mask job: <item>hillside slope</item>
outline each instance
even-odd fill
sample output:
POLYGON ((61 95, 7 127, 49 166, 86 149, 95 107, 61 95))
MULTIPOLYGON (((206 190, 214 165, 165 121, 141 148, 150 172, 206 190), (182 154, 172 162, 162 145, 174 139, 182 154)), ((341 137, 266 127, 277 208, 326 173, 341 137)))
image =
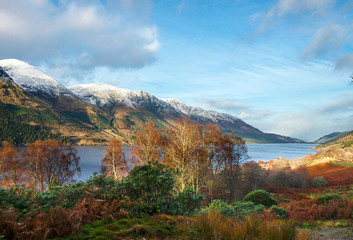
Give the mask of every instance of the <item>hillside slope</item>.
MULTIPOLYGON (((94 123, 95 115, 91 115, 91 119, 89 118, 78 119, 79 113, 75 113, 71 116, 66 112, 60 111, 47 101, 35 96, 31 93, 26 91, 16 84, 10 76, 5 72, 3 68, 0 68, 0 95, 1 119, 2 123, 0 129, 0 141, 11 141, 17 144, 25 144, 40 139, 52 138, 61 139, 67 141, 70 139, 73 143, 80 144, 93 144, 95 139, 100 141, 118 135, 111 130, 99 129, 99 125, 94 123), (38 134, 34 134, 37 130, 38 134)), ((109 124, 108 120, 105 121, 109 124)))
POLYGON ((173 125, 178 118, 189 116, 194 123, 201 124, 217 124, 223 132, 232 132, 245 138, 248 143, 276 143, 303 142, 299 140, 275 134, 264 133, 258 129, 231 115, 214 111, 210 111, 189 105, 177 99, 159 99, 153 95, 144 91, 136 91, 118 88, 110 85, 101 83, 87 84, 66 87, 42 71, 24 62, 14 59, 0 60, 0 65, 3 76, 2 84, 0 90, 0 101, 9 107, 18 121, 38 126, 44 127, 53 132, 57 132, 70 138, 75 144, 90 144, 101 143, 118 136, 130 143, 134 136, 144 123, 151 121, 164 130, 173 125))
POLYGON ((339 139, 344 137, 353 133, 353 131, 347 131, 345 132, 335 132, 324 136, 316 140, 314 143, 321 144, 325 144, 331 142, 332 142, 339 139))
POLYGON ((201 108, 190 105, 176 98, 170 99, 164 99, 164 101, 168 103, 172 106, 191 118, 192 120, 196 122, 204 125, 209 124, 214 124, 218 125, 223 132, 233 132, 237 135, 242 137, 249 143, 302 143, 303 141, 296 139, 275 134, 265 133, 254 127, 248 124, 242 120, 236 117, 229 114, 213 111, 205 110, 201 108))

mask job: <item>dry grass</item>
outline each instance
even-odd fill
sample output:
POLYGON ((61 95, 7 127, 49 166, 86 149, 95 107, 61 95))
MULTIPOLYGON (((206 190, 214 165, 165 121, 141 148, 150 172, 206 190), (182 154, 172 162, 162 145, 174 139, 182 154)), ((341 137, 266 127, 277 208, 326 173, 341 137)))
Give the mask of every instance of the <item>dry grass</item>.
POLYGON ((317 177, 318 176, 322 176, 328 181, 330 185, 336 185, 349 184, 353 183, 353 167, 349 167, 338 165, 331 164, 326 162, 327 163, 319 163, 307 166, 305 167, 308 171, 311 178, 317 177))
POLYGON ((287 240, 296 239, 296 229, 294 221, 269 220, 265 220, 258 216, 249 216, 242 222, 231 218, 227 218, 213 211, 212 211, 207 214, 197 216, 195 220, 195 225, 198 231, 200 232, 199 239, 229 240, 233 239, 266 240, 264 239, 281 240, 287 240))

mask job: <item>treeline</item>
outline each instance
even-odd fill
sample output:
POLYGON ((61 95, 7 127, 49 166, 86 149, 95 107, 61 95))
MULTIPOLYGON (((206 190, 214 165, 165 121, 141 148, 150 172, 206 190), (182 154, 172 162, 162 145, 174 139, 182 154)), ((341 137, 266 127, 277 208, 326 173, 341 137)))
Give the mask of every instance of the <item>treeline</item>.
MULTIPOLYGON (((242 196, 241 182, 246 181, 246 176, 241 174, 241 165, 247 158, 247 148, 243 139, 232 134, 223 134, 217 126, 213 125, 202 126, 191 123, 188 118, 182 118, 172 127, 163 131, 159 129, 151 122, 145 124, 137 134, 135 140, 135 144, 131 149, 132 158, 128 159, 122 148, 123 144, 120 139, 111 139, 106 149, 106 154, 102 162, 102 171, 115 179, 121 180, 129 174, 130 170, 137 166, 162 164, 175 170, 176 190, 182 192, 189 188, 196 192, 209 196, 210 200, 218 198, 228 201, 234 201, 242 196)), ((80 170, 78 165, 79 159, 75 148, 53 140, 38 140, 22 152, 9 143, 5 143, 0 150, 0 168, 2 175, 3 185, 9 186, 23 184, 44 190, 50 185, 55 184, 61 185, 72 180, 74 173, 80 170)))
POLYGON ((127 159, 122 148, 122 142, 118 139, 112 140, 106 150, 106 156, 103 161, 103 168, 107 174, 117 179, 120 179, 128 174, 129 169, 136 165, 141 165, 161 163, 170 167, 178 171, 176 175, 177 187, 179 191, 190 188, 197 192, 206 193, 212 199, 217 196, 229 201, 233 201, 239 197, 239 190, 236 183, 240 180, 240 165, 248 158, 246 145, 243 139, 233 134, 223 134, 216 125, 209 125, 205 126, 192 124, 188 118, 184 118, 177 121, 175 125, 163 131, 159 129, 151 122, 143 125, 141 130, 137 134, 134 140, 134 145, 131 149, 131 154, 133 158, 127 159))
POLYGON ((15 147, 10 143, 4 141, 2 149, 0 147, 0 179, 3 187, 26 185, 31 188, 45 190, 51 185, 62 185, 69 182, 72 182, 74 174, 80 172, 79 163, 79 158, 76 150, 74 147, 65 145, 62 142, 49 139, 44 141, 38 140, 34 143, 30 144, 26 150, 22 152, 21 150, 15 147))
MULTIPOLYGON (((137 166, 162 164, 176 170, 175 174, 176 182, 176 190, 181 192, 189 188, 198 193, 204 194, 208 201, 219 199, 229 202, 233 202, 242 198, 248 193, 257 189, 265 189, 272 186, 296 188, 319 187, 329 186, 324 177, 310 178, 307 168, 301 168, 296 171, 267 171, 254 162, 248 161, 247 149, 244 139, 233 134, 223 134, 216 125, 208 125, 204 126, 191 123, 188 118, 182 118, 174 126, 164 130, 159 129, 151 122, 144 124, 134 139, 134 146, 130 147, 131 158, 127 158, 123 149, 123 143, 119 138, 111 139, 105 150, 106 154, 102 162, 102 172, 120 181, 127 176, 132 169, 137 166)), ((0 149, 0 173, 3 186, 8 186, 24 184, 42 190, 53 184, 62 185, 73 180, 74 172, 80 172, 79 159, 75 148, 53 140, 39 140, 31 144, 23 153, 9 143, 5 143, 4 147, 0 149)))
POLYGON ((106 155, 103 161, 103 169, 108 175, 118 179, 128 175, 129 170, 137 165, 151 164, 158 162, 178 170, 176 176, 178 189, 182 191, 187 188, 191 188, 195 191, 204 194, 208 200, 221 199, 228 202, 232 202, 241 199, 248 193, 257 189, 265 189, 273 186, 278 187, 301 188, 329 186, 327 182, 323 176, 312 179, 306 168, 300 168, 295 171, 271 170, 266 170, 253 161, 248 161, 247 147, 243 139, 233 134, 223 134, 217 125, 198 125, 191 123, 188 118, 182 118, 172 127, 163 131, 150 122, 142 126, 141 130, 137 133, 130 151, 132 158, 127 159, 122 148, 122 142, 118 139, 113 139, 106 149, 106 155))
POLYGON ((35 126, 23 123, 17 120, 15 115, 10 111, 7 108, 6 104, 0 102, 0 113, 1 111, 0 120, 0 142, 7 141, 5 142, 10 142, 16 145, 22 145, 34 142, 38 140, 53 139, 68 143, 70 141, 69 137, 62 136, 58 133, 51 133, 39 126, 35 126))

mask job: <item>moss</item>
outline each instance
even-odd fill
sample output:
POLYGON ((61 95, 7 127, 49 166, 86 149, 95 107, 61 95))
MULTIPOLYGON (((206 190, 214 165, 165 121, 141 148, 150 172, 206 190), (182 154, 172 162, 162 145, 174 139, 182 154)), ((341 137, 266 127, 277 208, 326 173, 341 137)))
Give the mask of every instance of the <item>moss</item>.
POLYGON ((155 238, 159 239, 172 238, 178 238, 190 233, 191 231, 185 221, 184 217, 177 216, 158 215, 154 216, 139 218, 126 218, 107 223, 101 221, 97 221, 89 225, 85 225, 82 229, 82 235, 72 236, 68 239, 120 239, 118 238, 127 239, 155 238))

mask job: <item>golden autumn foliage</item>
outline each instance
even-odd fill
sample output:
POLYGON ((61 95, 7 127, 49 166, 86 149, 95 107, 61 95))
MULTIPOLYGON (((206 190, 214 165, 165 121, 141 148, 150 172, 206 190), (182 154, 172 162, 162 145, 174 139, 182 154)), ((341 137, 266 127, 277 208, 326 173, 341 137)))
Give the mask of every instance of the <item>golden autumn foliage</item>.
POLYGON ((31 144, 24 152, 8 143, 4 143, 2 148, 0 148, 0 165, 2 185, 5 186, 13 186, 21 184, 25 184, 44 190, 51 184, 63 185, 65 183, 72 181, 74 174, 80 172, 79 163, 79 158, 76 149, 71 146, 67 146, 60 142, 53 140, 39 140, 31 144))
POLYGON ((62 142, 48 139, 44 141, 39 140, 34 143, 30 144, 28 148, 24 154, 26 161, 28 165, 28 171, 33 181, 35 186, 39 186, 43 191, 48 185, 53 184, 62 185, 65 183, 72 181, 73 177, 76 172, 80 172, 79 162, 80 158, 77 154, 77 151, 75 147, 64 145, 62 142))
POLYGON ((3 178, 3 184, 6 185, 15 185, 24 183, 26 179, 26 163, 20 150, 16 148, 10 143, 5 142, 0 150, 0 174, 3 178))
POLYGON ((157 129, 157 128, 152 122, 148 122, 142 126, 142 129, 137 133, 134 141, 134 145, 130 149, 131 153, 137 160, 140 165, 148 164, 146 163, 156 161, 161 162, 161 155, 163 151, 164 140, 161 131, 157 129))
POLYGON ((129 163, 134 164, 132 162, 127 159, 124 151, 123 150, 123 145, 122 141, 118 138, 115 138, 111 139, 108 145, 105 149, 106 154, 102 162, 102 172, 106 173, 108 176, 112 176, 115 179, 122 179, 122 177, 127 175, 129 170, 129 163))

